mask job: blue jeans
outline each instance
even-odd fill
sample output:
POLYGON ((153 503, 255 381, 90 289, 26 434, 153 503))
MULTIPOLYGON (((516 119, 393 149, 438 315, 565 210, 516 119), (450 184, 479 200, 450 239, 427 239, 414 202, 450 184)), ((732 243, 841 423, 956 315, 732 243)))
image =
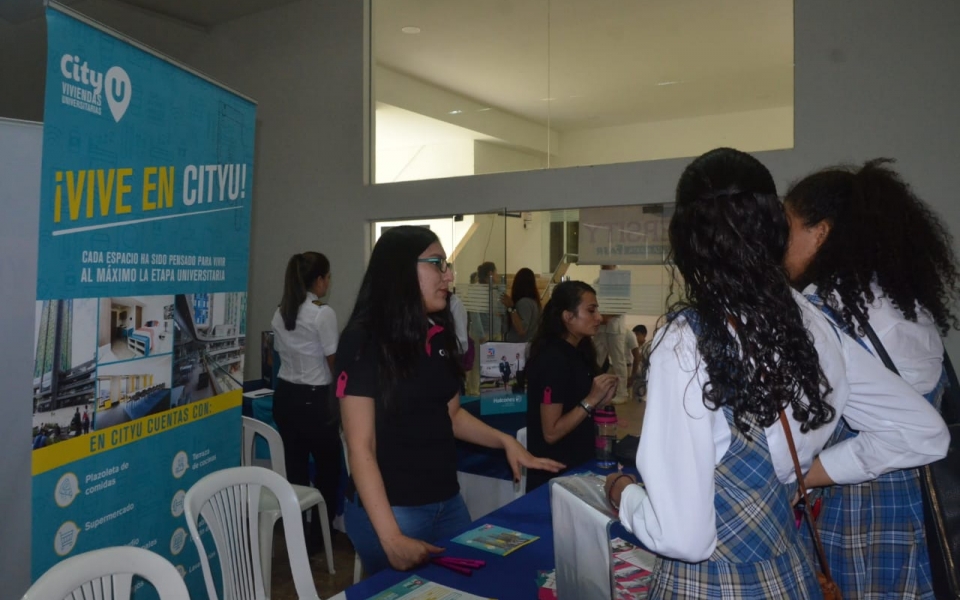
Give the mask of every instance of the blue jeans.
MULTIPOLYGON (((436 541, 452 537, 466 530, 471 523, 471 519, 460 493, 445 501, 418 506, 393 506, 391 509, 402 533, 406 536, 432 543, 436 541)), ((389 567, 389 562, 365 509, 348 498, 345 502, 344 513, 346 532, 361 560, 366 574, 370 575, 389 567)))

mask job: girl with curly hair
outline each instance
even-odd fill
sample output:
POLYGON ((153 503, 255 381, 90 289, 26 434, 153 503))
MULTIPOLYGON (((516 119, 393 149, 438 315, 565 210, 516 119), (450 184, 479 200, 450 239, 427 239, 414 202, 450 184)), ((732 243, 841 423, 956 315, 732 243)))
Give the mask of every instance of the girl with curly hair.
MULTIPOLYGON (((877 355, 865 329, 872 328, 903 379, 938 408, 944 391, 943 346, 940 336, 959 323, 951 308, 960 291, 960 279, 949 233, 933 212, 888 165, 888 159, 875 159, 858 168, 834 167, 812 174, 794 185, 787 194, 785 205, 791 234, 785 265, 794 284, 823 309, 841 329, 877 355)), ((832 569, 845 596, 861 598, 934 598, 924 529, 923 512, 918 470, 896 471, 857 486, 834 486, 824 491, 821 530, 832 569)), ((857 434, 843 421, 835 439, 847 439, 857 434)))
POLYGON ((935 411, 905 383, 876 363, 863 349, 834 330, 821 312, 791 289, 782 265, 789 229, 770 173, 755 157, 723 147, 697 158, 684 170, 677 187, 676 210, 669 227, 673 263, 683 278, 684 299, 673 304, 668 322, 658 331, 650 359, 647 405, 637 457, 642 486, 620 473, 608 477, 608 494, 624 525, 658 556, 650 598, 821 598, 810 556, 801 544, 790 503, 798 487, 785 432, 778 419, 785 413, 807 486, 866 481, 891 470, 934 461, 945 453, 949 435, 935 411), (861 435, 822 452, 839 414, 856 423, 861 435))

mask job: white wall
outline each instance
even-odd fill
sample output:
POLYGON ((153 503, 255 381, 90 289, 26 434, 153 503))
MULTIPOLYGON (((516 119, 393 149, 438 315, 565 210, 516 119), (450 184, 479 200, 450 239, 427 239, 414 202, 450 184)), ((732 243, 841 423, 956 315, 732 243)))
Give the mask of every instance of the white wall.
POLYGON ((32 380, 36 334, 34 328, 39 221, 38 207, 42 129, 38 123, 14 122, 0 119, 0 203, 5 215, 0 221, 0 299, 4 313, 0 321, 0 373, 3 383, 5 401, 0 426, 0 520, 3 528, 0 537, 0 577, 4 594, 18 599, 30 585, 31 523, 31 452, 28 438, 32 425, 32 380))
POLYGON ((551 166, 558 167, 651 160, 696 156, 720 145, 732 147, 751 152, 789 148, 793 147, 794 107, 774 108, 657 122, 637 123, 622 126, 570 131, 564 131, 559 152, 551 166))

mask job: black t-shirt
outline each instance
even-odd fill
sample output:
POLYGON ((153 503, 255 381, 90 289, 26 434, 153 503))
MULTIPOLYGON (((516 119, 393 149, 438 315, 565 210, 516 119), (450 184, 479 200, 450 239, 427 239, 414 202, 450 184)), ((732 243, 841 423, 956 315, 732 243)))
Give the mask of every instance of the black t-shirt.
POLYGON ((442 337, 453 333, 440 330, 430 338, 430 353, 423 347, 412 377, 396 383, 390 408, 385 407, 379 384, 379 362, 377 344, 364 329, 350 328, 342 333, 337 351, 335 369, 338 396, 358 396, 374 398, 375 404, 376 456, 389 501, 392 506, 418 506, 447 500, 459 492, 457 477, 456 446, 447 404, 460 390, 460 383, 446 350, 449 341, 442 337))
MULTIPOLYGON (((541 404, 562 404, 564 414, 572 410, 582 411, 578 404, 589 395, 595 373, 595 366, 588 363, 574 346, 563 340, 550 340, 537 356, 529 362, 526 369, 528 398, 527 419, 528 450, 535 456, 550 458, 561 462, 570 467, 575 467, 595 458, 594 427, 592 418, 584 419, 573 431, 553 444, 547 444, 544 438, 540 413, 541 404)), ((528 475, 528 491, 533 489, 555 476, 545 471, 529 470, 528 475)))

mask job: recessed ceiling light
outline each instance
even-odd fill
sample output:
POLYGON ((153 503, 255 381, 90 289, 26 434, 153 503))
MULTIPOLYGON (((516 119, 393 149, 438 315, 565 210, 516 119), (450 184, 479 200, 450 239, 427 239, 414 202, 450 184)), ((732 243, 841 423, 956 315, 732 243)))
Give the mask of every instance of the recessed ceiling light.
POLYGON ((483 108, 477 109, 477 112, 483 112, 492 110, 492 108, 490 107, 485 107, 483 108))
POLYGON ((406 34, 417 34, 421 33, 421 28, 414 26, 406 26, 401 28, 401 31, 406 34))
POLYGON ((547 97, 539 99, 542 101, 553 101, 557 99, 553 97, 552 97, 547 97))
POLYGON ((453 115, 458 115, 463 113, 465 111, 458 109, 454 109, 456 110, 449 111, 448 114, 453 115))
POLYGON ((655 84, 658 86, 667 86, 682 83, 681 81, 662 81, 655 84))

